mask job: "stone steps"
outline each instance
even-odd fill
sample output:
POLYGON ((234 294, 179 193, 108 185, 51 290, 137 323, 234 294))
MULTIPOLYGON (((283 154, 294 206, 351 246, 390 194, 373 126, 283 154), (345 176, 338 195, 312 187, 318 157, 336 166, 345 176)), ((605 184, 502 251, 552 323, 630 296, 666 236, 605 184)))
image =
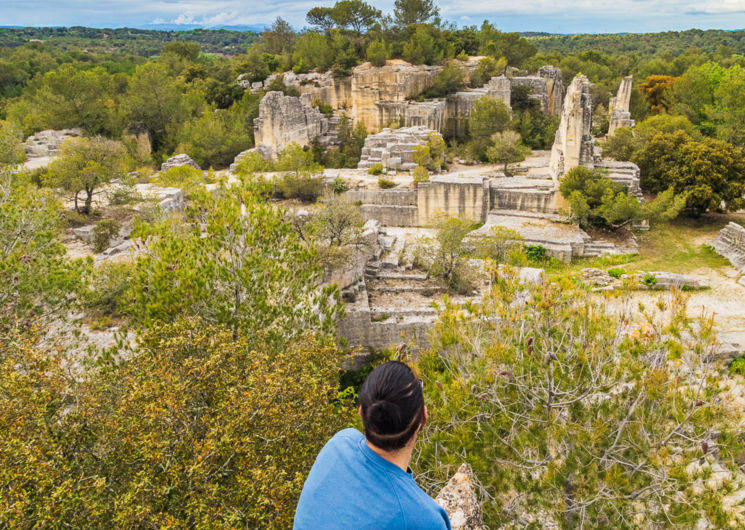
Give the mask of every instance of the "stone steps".
POLYGON ((594 241, 586 244, 584 248, 583 257, 598 257, 607 254, 613 254, 617 252, 617 247, 613 244, 608 242, 598 241, 594 241))
POLYGON ((513 210, 493 209, 488 212, 488 216, 508 216, 529 218, 536 219, 543 219, 555 222, 569 222, 568 218, 555 213, 536 212, 520 210, 513 210))

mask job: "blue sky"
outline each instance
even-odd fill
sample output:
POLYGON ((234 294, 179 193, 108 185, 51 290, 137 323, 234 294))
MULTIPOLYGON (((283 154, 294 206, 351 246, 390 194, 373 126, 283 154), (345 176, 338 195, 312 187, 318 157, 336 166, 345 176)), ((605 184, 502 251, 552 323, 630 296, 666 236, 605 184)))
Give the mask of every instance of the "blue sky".
MULTIPOLYGON (((706 29, 745 29, 745 0, 532 0, 525 2, 510 0, 440 0, 439 4, 444 18, 460 25, 480 24, 486 18, 504 31, 541 31, 564 33, 646 32, 695 28, 706 29)), ((303 0, 69 0, 0 0, 0 25, 61 26, 77 25, 103 27, 141 26, 151 24, 247 25, 269 23, 279 15, 298 28, 305 26, 304 15, 312 7, 334 3, 303 0)), ((386 12, 391 11, 392 1, 370 2, 386 12)))

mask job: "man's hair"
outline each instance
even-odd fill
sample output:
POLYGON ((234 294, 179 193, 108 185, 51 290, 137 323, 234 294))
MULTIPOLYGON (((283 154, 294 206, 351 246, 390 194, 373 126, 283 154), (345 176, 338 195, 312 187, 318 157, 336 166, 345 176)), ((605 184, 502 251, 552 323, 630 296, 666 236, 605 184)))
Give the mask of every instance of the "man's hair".
POLYGON ((422 388, 419 380, 408 366, 398 361, 390 361, 376 368, 367 378, 361 388, 359 395, 359 402, 362 412, 362 419, 367 440, 376 447, 385 450, 397 450, 403 448, 411 439, 424 421, 424 401, 422 388))

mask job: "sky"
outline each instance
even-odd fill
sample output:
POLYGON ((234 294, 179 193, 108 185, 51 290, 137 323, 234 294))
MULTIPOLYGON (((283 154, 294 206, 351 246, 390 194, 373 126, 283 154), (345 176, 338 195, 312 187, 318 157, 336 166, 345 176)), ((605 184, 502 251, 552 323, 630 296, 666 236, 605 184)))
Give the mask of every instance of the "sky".
MULTIPOLYGON (((487 19, 502 31, 542 31, 554 33, 597 33, 642 32, 689 29, 745 29, 745 0, 531 0, 520 2, 513 0, 438 0, 442 17, 460 26, 477 25, 487 19)), ((269 24, 279 15, 299 29, 305 26, 305 14, 310 8, 321 5, 333 5, 334 1, 293 0, 0 0, 0 25, 37 26, 143 27, 152 24, 194 24, 210 27, 228 25, 252 25, 269 24)), ((393 1, 368 1, 385 12, 391 12, 393 1)))

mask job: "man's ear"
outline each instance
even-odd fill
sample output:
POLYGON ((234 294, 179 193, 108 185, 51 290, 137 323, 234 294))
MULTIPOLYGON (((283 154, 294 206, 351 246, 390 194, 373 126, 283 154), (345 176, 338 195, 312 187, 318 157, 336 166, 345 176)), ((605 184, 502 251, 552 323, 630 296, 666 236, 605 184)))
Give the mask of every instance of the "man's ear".
POLYGON ((426 404, 424 407, 424 419, 422 423, 422 425, 425 425, 427 423, 428 419, 428 410, 426 404))
POLYGON ((361 419, 364 419, 363 416, 362 408, 361 405, 358 408, 358 413, 361 419))

